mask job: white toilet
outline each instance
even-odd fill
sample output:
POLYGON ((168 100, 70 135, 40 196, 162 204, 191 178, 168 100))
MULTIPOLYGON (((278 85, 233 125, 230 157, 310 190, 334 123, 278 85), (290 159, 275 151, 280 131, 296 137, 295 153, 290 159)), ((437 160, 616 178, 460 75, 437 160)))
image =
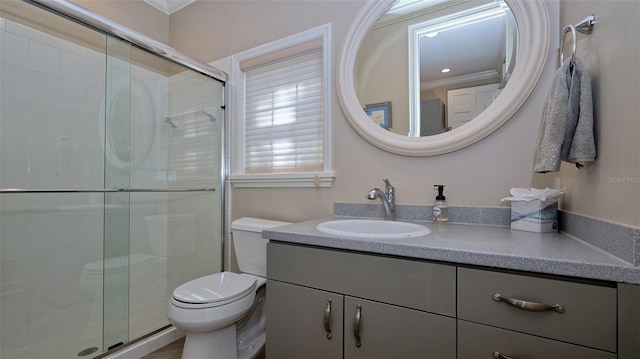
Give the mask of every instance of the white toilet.
POLYGON ((173 292, 168 311, 169 321, 177 328, 185 331, 186 335, 182 358, 189 359, 220 358, 225 359, 244 358, 254 358, 263 351, 265 340, 265 328, 266 320, 263 308, 265 295, 266 271, 266 246, 267 240, 262 238, 261 230, 285 225, 290 223, 244 217, 232 222, 232 230, 238 266, 242 274, 223 272, 195 279, 179 286, 173 292))

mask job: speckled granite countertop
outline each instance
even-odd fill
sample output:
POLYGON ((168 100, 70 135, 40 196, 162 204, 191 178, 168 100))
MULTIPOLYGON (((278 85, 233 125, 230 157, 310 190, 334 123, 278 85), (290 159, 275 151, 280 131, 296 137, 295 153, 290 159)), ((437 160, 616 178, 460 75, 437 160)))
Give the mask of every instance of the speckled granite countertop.
MULTIPOLYGON (((561 233, 535 233, 513 230, 503 226, 452 224, 442 225, 420 222, 430 228, 432 232, 427 236, 398 239, 365 239, 325 234, 316 229, 317 224, 335 218, 326 218, 298 223, 263 231, 263 236, 271 240, 324 247, 447 262, 458 264, 466 264, 550 274, 636 284, 640 284, 640 268, 587 243, 569 235, 561 233)), ((338 217, 334 219, 348 219, 345 217, 338 217)))

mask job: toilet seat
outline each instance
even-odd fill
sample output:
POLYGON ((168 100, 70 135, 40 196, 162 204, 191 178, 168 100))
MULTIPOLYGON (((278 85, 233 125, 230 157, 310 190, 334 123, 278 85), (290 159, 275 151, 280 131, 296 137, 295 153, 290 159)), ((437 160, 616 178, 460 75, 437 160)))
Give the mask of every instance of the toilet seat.
POLYGON ((174 290, 171 301, 175 306, 188 309, 197 309, 221 306, 233 302, 237 301, 255 292, 257 281, 253 276, 244 275, 231 272, 223 272, 195 279, 181 285, 174 290))

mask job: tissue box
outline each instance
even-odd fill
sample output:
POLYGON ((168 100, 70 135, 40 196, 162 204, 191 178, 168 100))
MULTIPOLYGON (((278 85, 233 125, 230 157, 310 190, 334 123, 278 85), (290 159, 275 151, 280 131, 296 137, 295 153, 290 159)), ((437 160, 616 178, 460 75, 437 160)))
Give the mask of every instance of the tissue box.
POLYGON ((513 201, 511 204, 511 229, 535 232, 553 232, 558 230, 558 216, 557 212, 558 206, 557 198, 545 201, 538 200, 524 201, 513 201))

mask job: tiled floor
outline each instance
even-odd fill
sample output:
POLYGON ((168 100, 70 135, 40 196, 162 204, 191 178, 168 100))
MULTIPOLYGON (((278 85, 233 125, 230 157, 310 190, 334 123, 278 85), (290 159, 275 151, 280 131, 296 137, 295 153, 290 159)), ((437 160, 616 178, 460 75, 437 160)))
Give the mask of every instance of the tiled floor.
POLYGON ((184 343, 184 337, 178 340, 163 347, 158 350, 143 357, 140 359, 180 359, 182 354, 182 350, 184 343))

